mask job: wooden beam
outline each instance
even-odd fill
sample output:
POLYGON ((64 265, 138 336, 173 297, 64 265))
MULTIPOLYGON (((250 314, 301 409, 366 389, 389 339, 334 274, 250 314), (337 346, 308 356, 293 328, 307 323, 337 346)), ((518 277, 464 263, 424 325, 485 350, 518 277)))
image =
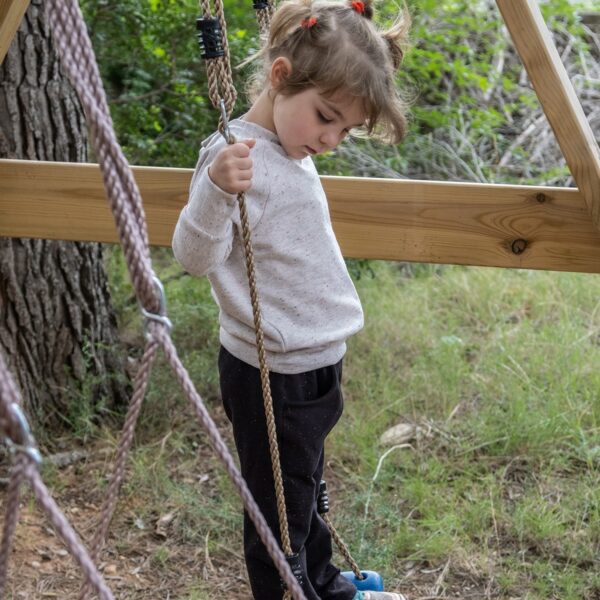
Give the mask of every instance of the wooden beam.
POLYGON ((520 56, 572 174, 585 200, 595 225, 600 229, 600 150, 545 23, 537 2, 533 0, 497 0, 497 4, 509 30, 516 48, 520 56))
POLYGON ((16 33, 23 17, 29 5, 29 0, 0 0, 0 63, 1 65, 16 33))
MULTIPOLYGON (((346 257, 588 272, 600 273, 600 236, 591 223, 582 195, 576 189, 331 177, 322 177, 329 200, 334 228, 346 257)), ((98 165, 0 160, 0 236, 117 242, 114 224, 107 205, 98 165)), ((151 244, 169 247, 176 220, 187 199, 191 170, 142 167, 134 167, 134 174, 143 195, 151 244)))

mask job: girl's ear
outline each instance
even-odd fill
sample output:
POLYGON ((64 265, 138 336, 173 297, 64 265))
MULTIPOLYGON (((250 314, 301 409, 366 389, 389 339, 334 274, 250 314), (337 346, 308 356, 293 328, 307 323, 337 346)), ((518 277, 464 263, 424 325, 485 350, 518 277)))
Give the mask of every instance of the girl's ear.
POLYGON ((290 61, 287 57, 279 56, 273 62, 270 69, 270 73, 269 77, 272 87, 276 89, 282 86, 287 78, 292 74, 292 66, 290 61))

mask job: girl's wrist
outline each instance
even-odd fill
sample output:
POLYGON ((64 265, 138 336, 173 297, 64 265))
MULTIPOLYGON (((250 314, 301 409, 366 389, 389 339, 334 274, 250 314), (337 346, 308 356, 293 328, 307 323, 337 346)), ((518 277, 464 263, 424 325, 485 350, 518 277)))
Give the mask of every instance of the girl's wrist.
POLYGON ((221 186, 215 179, 212 173, 211 174, 212 163, 208 166, 208 170, 207 172, 210 180, 213 184, 214 185, 224 192, 225 192, 221 186))

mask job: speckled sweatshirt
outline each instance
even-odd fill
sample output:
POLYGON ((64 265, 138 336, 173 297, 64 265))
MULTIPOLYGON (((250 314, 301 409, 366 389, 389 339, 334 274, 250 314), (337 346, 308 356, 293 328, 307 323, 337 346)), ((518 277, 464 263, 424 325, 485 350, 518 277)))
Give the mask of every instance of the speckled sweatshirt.
MULTIPOLYGON (((291 159, 285 152, 274 133, 256 124, 237 119, 230 122, 231 132, 239 140, 256 138, 256 144, 251 151, 253 166, 252 187, 246 194, 268 363, 272 371, 287 374, 299 373, 338 363, 345 353, 347 338, 363 327, 363 315, 360 301, 348 273, 331 225, 327 202, 317 171, 310 156, 300 160, 291 159)), ((173 239, 173 249, 176 258, 189 273, 200 276, 207 274, 220 310, 220 342, 231 354, 251 365, 258 366, 253 319, 242 243, 241 228, 236 196, 226 193, 213 183, 208 174, 208 167, 225 142, 220 134, 215 134, 203 142, 190 188, 190 197, 178 220, 173 239)))

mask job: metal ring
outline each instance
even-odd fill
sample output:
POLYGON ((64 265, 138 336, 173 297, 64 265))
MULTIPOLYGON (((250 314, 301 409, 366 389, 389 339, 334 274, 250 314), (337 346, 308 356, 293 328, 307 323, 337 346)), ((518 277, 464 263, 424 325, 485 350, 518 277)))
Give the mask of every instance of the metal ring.
POLYGON ((159 313, 152 313, 146 310, 144 306, 140 305, 141 312, 145 318, 144 329, 145 327, 145 334, 148 339, 149 335, 148 328, 149 321, 153 321, 163 324, 170 332, 172 329, 172 323, 166 315, 166 298, 163 285, 159 278, 154 274, 152 278, 159 297, 159 313))
POLYGON ((228 144, 231 143, 231 135, 229 127, 229 119, 227 111, 225 102, 223 98, 220 98, 219 101, 221 113, 221 117, 223 125, 223 132, 222 134, 228 144))
POLYGON ((38 467, 42 465, 42 457, 37 447, 28 422, 26 417, 20 405, 15 402, 13 402, 8 406, 18 426, 18 430, 19 434, 22 439, 22 443, 17 443, 8 436, 4 436, 4 441, 13 454, 19 452, 26 454, 38 467))

